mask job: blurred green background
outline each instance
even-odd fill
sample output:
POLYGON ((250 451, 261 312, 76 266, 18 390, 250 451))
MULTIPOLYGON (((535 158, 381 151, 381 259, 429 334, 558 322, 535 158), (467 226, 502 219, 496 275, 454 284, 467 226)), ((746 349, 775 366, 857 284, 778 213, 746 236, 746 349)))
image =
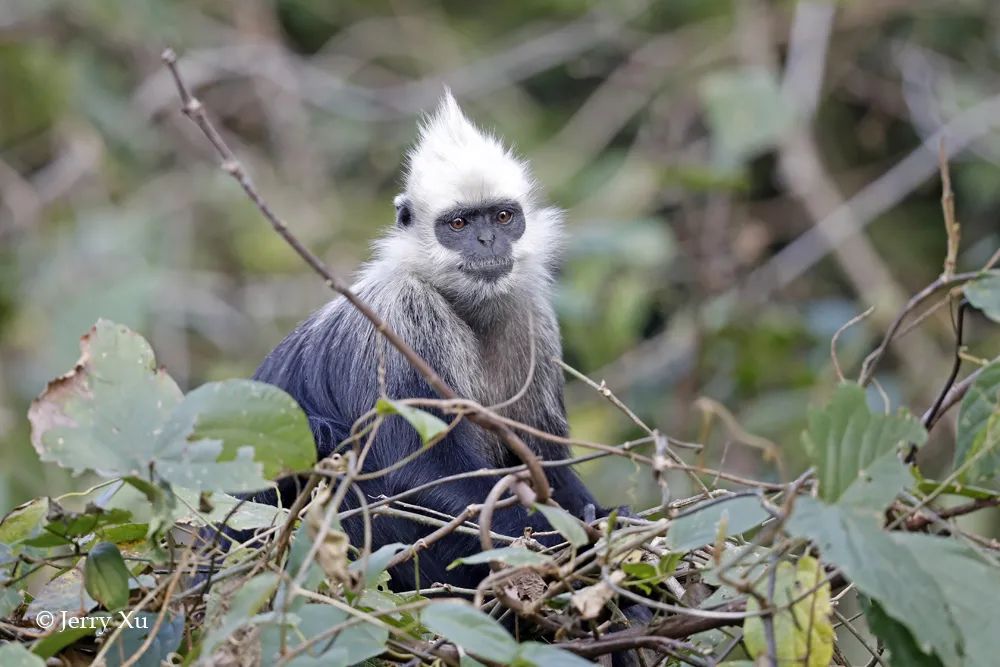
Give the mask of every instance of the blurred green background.
MULTIPOLYGON (((876 311, 839 340, 841 366, 851 375, 906 298, 939 275, 945 247, 934 134, 944 123, 953 149, 952 174, 963 235, 960 270, 979 268, 1000 243, 1000 4, 989 0, 871 0, 841 3, 698 0, 603 2, 540 0, 527 2, 254 0, 0 0, 0 507, 86 485, 52 466, 41 466, 29 443, 25 409, 47 380, 71 368, 78 354, 77 339, 99 316, 127 324, 150 339, 160 361, 185 389, 213 379, 246 376, 295 323, 330 297, 322 284, 276 236, 216 163, 210 148, 180 111, 176 93, 158 58, 167 45, 179 51, 182 68, 269 200, 307 244, 345 276, 366 258, 370 241, 392 222, 402 156, 415 135, 416 122, 448 83, 474 120, 497 131, 531 160, 552 201, 568 210, 569 243, 558 299, 567 362, 608 385, 642 417, 677 438, 707 442, 698 462, 775 480, 778 470, 694 407, 702 395, 726 405, 747 430, 779 444, 787 473, 802 467, 798 439, 807 406, 820 400, 836 382, 829 340, 841 324, 874 304, 876 311), (862 233, 833 238, 822 233, 834 213, 862 233)), ((950 366, 954 337, 946 308, 895 345, 878 377, 894 403, 922 411, 934 397, 950 366)), ((575 436, 613 444, 642 434, 592 389, 571 381, 567 398, 575 436)), ((583 470, 604 502, 641 504, 653 497, 649 474, 606 459, 583 470)), ((998 332, 973 314, 966 330, 971 355, 996 356, 998 332)), ((949 455, 951 425, 944 425, 926 456, 929 469, 949 455)), ((685 478, 675 478, 674 493, 685 493, 685 478)))

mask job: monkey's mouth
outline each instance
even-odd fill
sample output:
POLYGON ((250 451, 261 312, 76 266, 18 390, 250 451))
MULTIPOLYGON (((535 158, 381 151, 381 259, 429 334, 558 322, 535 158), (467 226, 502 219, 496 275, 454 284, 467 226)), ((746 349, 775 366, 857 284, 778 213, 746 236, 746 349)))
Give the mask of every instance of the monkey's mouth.
POLYGON ((495 257, 491 258, 468 260, 460 264, 458 268, 462 271, 476 278, 492 282, 497 280, 510 273, 513 269, 514 261, 512 257, 495 257))

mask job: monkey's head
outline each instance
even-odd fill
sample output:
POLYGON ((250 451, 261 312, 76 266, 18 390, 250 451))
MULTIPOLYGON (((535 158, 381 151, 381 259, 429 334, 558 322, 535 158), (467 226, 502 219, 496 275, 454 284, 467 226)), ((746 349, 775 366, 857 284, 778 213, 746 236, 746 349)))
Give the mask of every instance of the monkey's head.
POLYGON ((380 259, 388 260, 395 270, 404 269, 449 295, 478 301, 507 293, 519 287, 545 287, 551 280, 551 272, 559 252, 561 212, 539 205, 537 187, 526 165, 494 136, 481 130, 469 121, 447 90, 437 110, 422 123, 419 140, 408 156, 404 193, 395 197, 396 223, 394 230, 377 244, 380 259))

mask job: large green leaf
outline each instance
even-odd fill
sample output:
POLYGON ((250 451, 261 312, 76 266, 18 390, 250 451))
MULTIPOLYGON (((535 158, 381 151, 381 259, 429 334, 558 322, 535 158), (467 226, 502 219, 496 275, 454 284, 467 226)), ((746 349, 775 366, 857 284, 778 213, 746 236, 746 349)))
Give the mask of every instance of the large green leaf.
POLYGON ((493 618, 467 603, 456 601, 446 601, 429 605, 421 614, 422 623, 430 630, 440 635, 471 653, 500 664, 508 664, 513 661, 518 649, 517 644, 504 627, 493 618))
POLYGON ((961 478, 969 483, 995 477, 1000 467, 1000 451, 996 445, 1000 436, 997 432, 997 417, 1000 413, 1000 360, 996 360, 983 368, 963 399, 960 407, 954 464, 956 469, 964 465, 973 457, 978 457, 969 464, 961 478), (991 418, 995 422, 991 428, 991 418))
POLYGON ((877 602, 869 601, 864 606, 866 619, 871 630, 883 643, 889 651, 889 664, 893 667, 942 667, 941 661, 933 654, 928 654, 922 651, 910 631, 901 623, 888 616, 877 602))
POLYGON ((965 286, 964 293, 970 303, 995 322, 1000 322, 1000 271, 989 271, 965 286))
MULTIPOLYGON (((200 441, 211 441, 222 443, 222 453, 218 458, 219 462, 233 460, 242 448, 251 447, 254 461, 262 466, 264 476, 269 479, 309 469, 316 460, 315 444, 306 416, 293 398, 279 388, 260 382, 248 380, 229 380, 205 384, 186 395, 171 415, 159 440, 167 453, 200 441)), ((187 485, 199 489, 205 487, 187 485)))
POLYGON ((871 515, 850 507, 830 506, 810 498, 800 498, 787 525, 790 534, 811 539, 819 549, 824 561, 837 565, 849 580, 880 605, 887 615, 907 628, 924 655, 934 651, 945 666, 991 667, 1000 653, 1000 633, 993 632, 993 610, 1000 595, 1000 571, 972 550, 951 539, 921 534, 884 532, 871 515))
POLYGON ((769 517, 757 496, 736 496, 728 498, 705 501, 685 511, 674 520, 667 533, 667 543, 672 551, 685 551, 715 542, 720 531, 720 525, 724 520, 725 536, 741 534, 759 525, 769 517))
POLYGON ((181 401, 182 393, 170 376, 157 366, 152 349, 142 337, 127 328, 105 320, 99 320, 89 332, 81 338, 81 357, 72 371, 50 382, 43 394, 32 403, 28 414, 32 429, 32 442, 42 460, 54 462, 77 473, 93 469, 109 478, 131 474, 146 476, 150 462, 156 458, 159 431, 174 408, 181 401))
POLYGON ((898 457, 898 446, 903 443, 923 444, 927 436, 922 424, 909 414, 887 415, 872 413, 868 408, 864 390, 856 384, 845 383, 840 386, 829 404, 822 410, 811 411, 807 430, 803 435, 803 443, 814 466, 820 483, 820 496, 824 499, 881 511, 903 488, 911 478, 898 457))
POLYGON ((51 383, 29 409, 33 443, 43 460, 53 461, 78 473, 90 468, 107 477, 147 478, 151 466, 170 483, 200 491, 205 490, 252 491, 270 485, 263 477, 308 469, 315 460, 315 450, 306 418, 293 399, 277 388, 247 380, 235 380, 207 385, 183 398, 175 383, 162 369, 158 369, 151 349, 142 337, 124 327, 101 319, 81 341, 82 355, 74 370, 51 383))

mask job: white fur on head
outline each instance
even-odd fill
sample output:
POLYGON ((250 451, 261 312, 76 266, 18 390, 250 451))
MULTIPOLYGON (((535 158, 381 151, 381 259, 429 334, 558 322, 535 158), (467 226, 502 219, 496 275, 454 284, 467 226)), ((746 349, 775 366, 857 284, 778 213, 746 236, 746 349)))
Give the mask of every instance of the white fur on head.
POLYGON ((532 199, 534 184, 525 165, 494 136, 483 132, 466 118, 452 94, 446 89, 438 108, 422 125, 419 141, 408 156, 405 193, 417 217, 433 217, 452 207, 499 199, 512 199, 524 205, 532 199))
POLYGON ((362 280, 390 280, 408 274, 430 284, 444 284, 484 300, 505 293, 518 286, 547 293, 552 267, 561 249, 561 210, 538 206, 536 186, 528 167, 494 135, 483 132, 467 119, 447 89, 438 107, 422 124, 418 142, 409 155, 404 192, 395 199, 395 205, 409 204, 412 222, 405 227, 396 226, 375 244, 375 260, 366 267, 362 280), (443 247, 436 239, 433 228, 435 219, 450 208, 512 199, 520 205, 525 217, 525 232, 513 245, 515 263, 511 274, 493 283, 481 283, 462 273, 458 268, 462 260, 458 253, 443 247))

